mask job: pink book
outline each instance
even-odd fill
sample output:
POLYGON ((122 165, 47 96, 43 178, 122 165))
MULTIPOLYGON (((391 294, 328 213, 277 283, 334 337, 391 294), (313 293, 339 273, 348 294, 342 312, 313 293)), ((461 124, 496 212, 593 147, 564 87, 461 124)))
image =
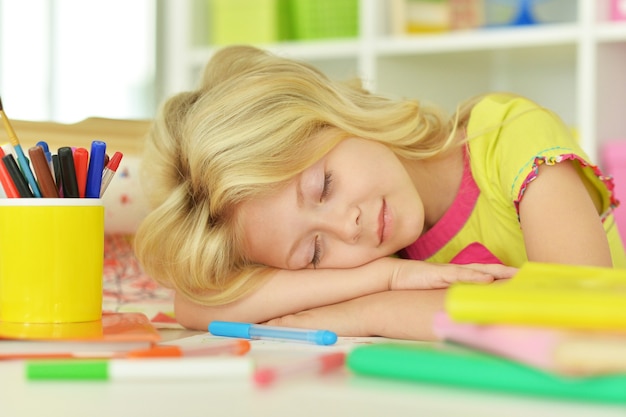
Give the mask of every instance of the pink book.
POLYGON ((514 360, 538 368, 567 375, 578 375, 582 376, 626 372, 626 333, 619 333, 584 331, 575 331, 553 328, 546 328, 506 325, 483 325, 468 323, 453 322, 446 313, 440 312, 434 318, 434 330, 439 338, 514 360))

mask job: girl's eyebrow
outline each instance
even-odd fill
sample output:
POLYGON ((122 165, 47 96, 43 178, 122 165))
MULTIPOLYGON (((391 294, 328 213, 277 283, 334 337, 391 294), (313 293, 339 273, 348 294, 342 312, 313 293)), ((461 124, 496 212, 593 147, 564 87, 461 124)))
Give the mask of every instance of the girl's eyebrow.
POLYGON ((302 176, 303 172, 296 177, 296 205, 298 208, 302 208, 304 203, 304 196, 302 188, 302 176))

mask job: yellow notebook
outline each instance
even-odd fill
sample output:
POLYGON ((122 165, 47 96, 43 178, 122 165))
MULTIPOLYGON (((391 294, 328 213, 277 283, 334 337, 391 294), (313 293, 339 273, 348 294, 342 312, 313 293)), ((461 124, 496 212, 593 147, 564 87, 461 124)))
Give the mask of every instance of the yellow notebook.
POLYGON ((448 291, 446 302, 446 311, 453 320, 461 322, 513 324, 572 328, 577 329, 626 330, 626 270, 595 267, 587 267, 529 262, 525 264, 513 278, 506 282, 487 285, 455 284, 448 291))

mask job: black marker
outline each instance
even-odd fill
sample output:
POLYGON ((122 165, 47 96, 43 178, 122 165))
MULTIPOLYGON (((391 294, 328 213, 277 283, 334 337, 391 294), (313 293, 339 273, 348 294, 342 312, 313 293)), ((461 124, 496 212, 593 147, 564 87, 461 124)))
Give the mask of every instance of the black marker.
POLYGON ((60 147, 58 151, 59 164, 61 169, 61 173, 63 188, 63 198, 79 198, 79 192, 74 163, 72 149, 69 147, 60 147))
POLYGON ((15 185, 18 192, 22 198, 33 198, 34 195, 30 189, 26 180, 16 162, 12 154, 8 154, 1 158, 6 167, 15 185))

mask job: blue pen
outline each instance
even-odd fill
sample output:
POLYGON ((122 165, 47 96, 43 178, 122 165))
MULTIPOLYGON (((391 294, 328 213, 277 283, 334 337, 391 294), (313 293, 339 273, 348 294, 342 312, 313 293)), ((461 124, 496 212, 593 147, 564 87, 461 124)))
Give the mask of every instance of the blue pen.
POLYGON ((208 325, 208 330, 212 335, 252 339, 292 341, 311 343, 319 345, 332 345, 336 343, 337 339, 337 335, 333 332, 326 330, 317 330, 293 328, 271 326, 237 322, 213 321, 208 325))
POLYGON ((91 149, 87 175, 87 179, 85 193, 85 198, 100 198, 100 194, 102 183, 102 179, 106 150, 106 143, 101 141, 93 141, 91 145, 91 149))

